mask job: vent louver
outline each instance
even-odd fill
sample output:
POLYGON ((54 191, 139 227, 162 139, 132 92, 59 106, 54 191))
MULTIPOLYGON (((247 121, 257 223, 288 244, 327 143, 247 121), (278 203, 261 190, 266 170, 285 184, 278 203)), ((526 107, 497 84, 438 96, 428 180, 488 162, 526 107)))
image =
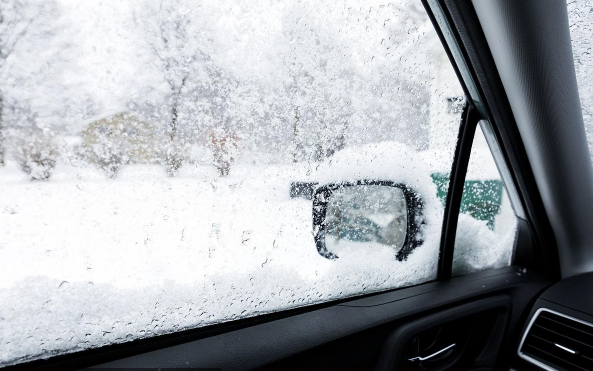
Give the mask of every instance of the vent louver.
POLYGON ((557 312, 546 309, 539 309, 528 327, 519 349, 519 356, 547 370, 557 370, 564 371, 583 370, 588 371, 593 370, 593 325, 557 312))

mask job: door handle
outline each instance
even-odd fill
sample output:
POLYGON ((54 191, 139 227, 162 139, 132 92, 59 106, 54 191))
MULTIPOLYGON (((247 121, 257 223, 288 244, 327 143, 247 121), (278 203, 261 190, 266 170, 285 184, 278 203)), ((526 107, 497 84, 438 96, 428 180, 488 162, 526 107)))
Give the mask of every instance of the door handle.
POLYGON ((408 359, 409 363, 417 364, 421 370, 426 370, 432 364, 437 363, 450 356, 454 349, 457 343, 454 343, 438 351, 426 356, 420 356, 408 359))

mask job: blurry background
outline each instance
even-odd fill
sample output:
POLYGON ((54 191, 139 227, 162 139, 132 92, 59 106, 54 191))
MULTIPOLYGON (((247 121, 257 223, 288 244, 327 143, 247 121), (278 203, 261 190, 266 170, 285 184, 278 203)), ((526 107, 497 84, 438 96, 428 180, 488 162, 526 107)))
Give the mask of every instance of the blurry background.
POLYGON ((188 164, 215 165, 220 175, 226 175, 234 162, 280 163, 320 161, 346 146, 389 140, 401 141, 418 150, 451 146, 447 133, 457 129, 462 91, 420 2, 400 3, 346 1, 339 4, 318 4, 306 0, 288 3, 266 0, 229 2, 177 0, 94 1, 56 0, 44 1, 0 0, 0 165, 12 159, 34 179, 49 178, 57 162, 82 167, 93 164, 112 178, 127 164, 162 164, 171 177, 188 164))

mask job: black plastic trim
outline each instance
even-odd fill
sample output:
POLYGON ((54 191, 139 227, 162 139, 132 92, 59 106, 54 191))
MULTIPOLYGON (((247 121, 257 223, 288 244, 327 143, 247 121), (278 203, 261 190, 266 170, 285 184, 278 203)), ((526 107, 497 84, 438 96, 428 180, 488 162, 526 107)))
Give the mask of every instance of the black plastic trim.
POLYGON ((525 360, 517 356, 517 353, 520 349, 521 342, 524 338, 534 317, 540 309, 544 308, 589 323, 593 323, 593 308, 589 304, 591 303, 590 294, 590 284, 593 279, 593 274, 589 273, 570 277, 557 283, 549 288, 541 294, 532 307, 527 317, 523 322, 520 333, 513 337, 512 345, 514 355, 514 365, 516 369, 533 370, 539 370, 540 368, 533 366, 525 360), (586 298, 580 302, 579 298, 586 298))
POLYGON ((452 266, 456 232, 464 182, 476 128, 480 118, 474 105, 469 89, 461 71, 456 62, 443 31, 440 27, 428 0, 421 0, 429 18, 432 23, 463 90, 466 98, 466 104, 463 110, 449 180, 449 186, 445 206, 439 251, 438 270, 437 278, 441 280, 450 278, 452 274, 452 266), (472 113, 470 121, 470 111, 472 113))
POLYGON ((452 267, 459 213, 462 199, 465 180, 475 133, 480 116, 475 107, 470 103, 464 107, 457 145, 451 173, 449 187, 445 206, 438 264, 438 279, 442 280, 450 278, 452 274, 452 267))
MULTIPOLYGON (((386 371, 406 369, 409 365, 406 355, 406 349, 414 336, 431 328, 461 319, 467 320, 469 317, 486 312, 496 311, 498 315, 494 323, 498 326, 489 330, 493 331, 488 335, 491 339, 488 345, 488 354, 490 362, 498 352, 508 321, 508 317, 512 309, 512 301, 508 295, 499 295, 478 300, 435 313, 429 316, 423 317, 397 328, 385 341, 378 362, 375 367, 375 371, 386 371)), ((451 357, 448 363, 439 365, 439 370, 447 370, 459 367, 457 363, 462 356, 468 344, 457 344, 456 350, 457 356, 451 357)), ((483 354, 481 358, 486 358, 483 354)))

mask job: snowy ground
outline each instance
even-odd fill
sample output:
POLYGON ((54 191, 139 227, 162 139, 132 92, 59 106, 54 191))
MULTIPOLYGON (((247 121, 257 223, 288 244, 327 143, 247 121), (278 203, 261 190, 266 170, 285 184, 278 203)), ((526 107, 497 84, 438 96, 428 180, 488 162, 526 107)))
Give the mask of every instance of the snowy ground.
MULTIPOLYGON (((7 167, 0 169, 0 363, 6 364, 151 336, 323 301, 423 282, 435 276, 439 239, 430 238, 404 262, 397 262, 389 249, 376 249, 372 255, 361 249, 332 262, 319 256, 312 240, 311 201, 289 198, 290 181, 307 179, 307 168, 302 165, 235 166, 228 178, 219 178, 212 167, 185 167, 178 178, 168 178, 160 166, 130 166, 123 169, 117 180, 109 180, 99 171, 60 166, 49 182, 31 182, 10 162, 7 167)), ((475 245, 474 231, 489 244, 497 239, 482 223, 466 234, 475 245)), ((495 255, 481 265, 500 261, 495 255)))

